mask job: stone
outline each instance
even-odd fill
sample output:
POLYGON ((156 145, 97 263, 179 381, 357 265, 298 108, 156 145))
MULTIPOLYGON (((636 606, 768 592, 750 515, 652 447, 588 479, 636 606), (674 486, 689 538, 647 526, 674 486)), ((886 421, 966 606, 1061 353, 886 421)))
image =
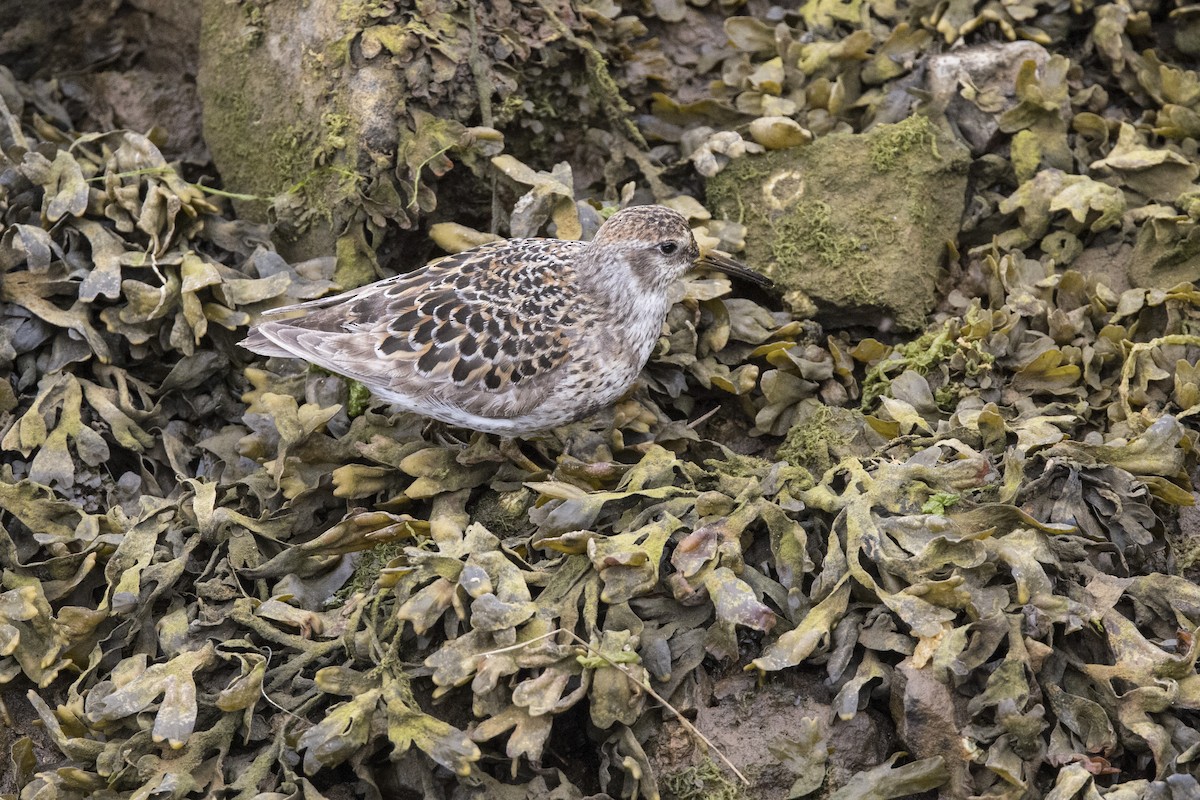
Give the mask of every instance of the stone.
POLYGON ((880 125, 865 134, 831 134, 802 147, 739 158, 707 183, 708 202, 715 215, 747 225, 745 260, 776 282, 793 311, 831 326, 868 325, 914 330, 921 328, 937 300, 937 286, 947 254, 947 244, 956 241, 964 211, 970 158, 967 148, 923 117, 914 117, 894 125, 880 125))

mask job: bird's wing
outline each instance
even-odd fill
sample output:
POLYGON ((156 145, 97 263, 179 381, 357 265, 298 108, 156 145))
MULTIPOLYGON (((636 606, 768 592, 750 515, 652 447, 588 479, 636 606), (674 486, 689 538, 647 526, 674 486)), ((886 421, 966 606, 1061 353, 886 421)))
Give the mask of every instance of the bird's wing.
POLYGON ((356 379, 385 395, 439 398, 440 390, 455 387, 455 397, 477 391, 485 396, 507 395, 515 387, 551 372, 566 363, 585 303, 576 293, 571 265, 585 244, 548 239, 525 239, 491 243, 440 260, 414 272, 375 283, 339 297, 299 304, 289 310, 307 312, 294 319, 264 322, 257 326, 242 346, 267 355, 291 354, 356 379))

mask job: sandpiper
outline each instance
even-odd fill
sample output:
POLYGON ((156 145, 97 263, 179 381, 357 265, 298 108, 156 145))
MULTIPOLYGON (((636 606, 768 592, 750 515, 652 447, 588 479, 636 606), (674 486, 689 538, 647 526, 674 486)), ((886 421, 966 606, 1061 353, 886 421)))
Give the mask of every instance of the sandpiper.
POLYGON ((454 425, 512 437, 530 434, 579 420, 617 401, 635 381, 658 339, 669 307, 668 290, 672 283, 696 264, 765 285, 771 283, 757 272, 724 257, 710 255, 703 258, 684 216, 663 206, 636 206, 617 212, 603 224, 591 242, 536 238, 495 241, 433 262, 413 272, 388 278, 336 296, 276 309, 263 316, 299 313, 292 318, 260 322, 241 345, 261 355, 300 358, 363 383, 376 395, 404 409, 454 425))

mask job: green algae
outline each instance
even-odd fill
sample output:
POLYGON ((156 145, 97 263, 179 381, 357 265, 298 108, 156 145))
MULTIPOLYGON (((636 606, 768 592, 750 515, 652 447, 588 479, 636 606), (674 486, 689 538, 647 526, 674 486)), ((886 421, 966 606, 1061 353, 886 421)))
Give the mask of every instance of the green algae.
POLYGON ((674 772, 664 774, 659 781, 666 800, 743 800, 747 797, 742 788, 729 778, 711 758, 707 758, 697 764, 674 772))
POLYGON ((919 147, 928 148, 930 157, 940 159, 937 147, 937 137, 935 128, 925 116, 913 116, 893 125, 878 126, 878 134, 870 142, 869 157, 872 165, 881 172, 888 172, 900 166, 910 152, 919 147))
POLYGON ((832 206, 822 201, 799 202, 792 213, 780 219, 775 229, 781 234, 771 244, 773 258, 781 262, 793 261, 805 252, 813 254, 827 267, 837 267, 850 263, 862 263, 866 260, 863 243, 834 220, 832 206))
POLYGON ((803 401, 797 418, 777 451, 777 457, 800 469, 804 469, 812 475, 820 476, 836 464, 845 456, 854 436, 854 431, 862 418, 851 409, 821 404, 810 400, 803 401))
MULTIPOLYGON (((899 344, 892 351, 890 356, 869 368, 863 381, 861 409, 869 409, 878 397, 887 391, 893 377, 909 369, 923 376, 930 373, 936 366, 947 362, 956 356, 962 356, 962 370, 968 376, 973 377, 991 368, 995 361, 995 356, 987 351, 985 342, 962 335, 962 329, 952 320, 935 329, 929 330, 913 340, 899 344)), ((952 383, 936 388, 933 395, 939 406, 945 408, 952 407, 962 394, 964 388, 952 383)), ((973 315, 969 314, 965 323, 970 324, 973 315)), ((973 308, 972 314, 984 313, 973 308)))

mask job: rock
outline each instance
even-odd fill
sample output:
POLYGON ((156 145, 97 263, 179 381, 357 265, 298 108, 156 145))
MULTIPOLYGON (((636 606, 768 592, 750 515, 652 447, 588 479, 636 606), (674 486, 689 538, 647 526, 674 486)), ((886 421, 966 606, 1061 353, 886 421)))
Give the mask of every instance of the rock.
POLYGON ((1040 70, 1049 61, 1050 53, 1042 46, 1030 41, 1017 41, 1004 43, 990 43, 930 56, 927 73, 927 86, 932 114, 945 114, 976 155, 987 152, 998 130, 1000 115, 1017 104, 1016 89, 1018 72, 1026 61, 1034 61, 1040 70))
POLYGON ((398 124, 395 98, 400 90, 398 72, 366 63, 350 68, 348 46, 356 32, 353 21, 335 1, 321 0, 301 6, 271 3, 252 14, 243 6, 218 2, 204 2, 198 87, 203 105, 204 135, 228 190, 255 198, 236 201, 238 215, 261 221, 270 217, 283 223, 276 237, 283 253, 294 259, 334 253, 336 239, 357 206, 359 158, 368 154, 367 142, 390 124, 393 131, 398 124))
MULTIPOLYGON (((668 797, 752 797, 758 800, 785 800, 798 777, 793 769, 803 760, 817 767, 816 784, 824 783, 825 791, 804 794, 810 797, 827 797, 849 783, 858 772, 874 767, 885 761, 898 743, 890 720, 870 709, 857 712, 849 720, 836 715, 831 707, 832 694, 821 672, 802 665, 783 678, 772 678, 759 687, 752 676, 735 675, 710 683, 708 674, 701 675, 698 690, 689 693, 704 698, 690 715, 697 729, 752 782, 737 792, 730 776, 721 769, 711 770, 712 753, 674 719, 667 719, 646 745, 647 756, 668 797), (792 758, 787 768, 781 762, 780 752, 805 758, 792 758), (693 793, 671 791, 671 787, 686 788, 693 793)), ((677 702, 688 693, 686 687, 672 698, 677 702)))
MULTIPOLYGON (((487 197, 493 176, 489 159, 503 151, 506 139, 494 125, 513 123, 526 95, 548 87, 565 114, 594 99, 590 83, 563 85, 562 73, 548 51, 569 48, 562 35, 562 20, 532 4, 434 4, 419 14, 408 7, 349 11, 335 0, 254 5, 207 0, 202 5, 199 83, 205 138, 228 190, 248 196, 236 201, 239 216, 275 223, 273 234, 281 253, 293 261, 337 252, 337 282, 346 287, 377 276, 375 261, 401 252, 412 255, 413 232, 439 210, 440 181, 451 169, 456 197, 487 197)), ((441 210, 441 216, 460 217, 471 209, 458 202, 441 210)), ((490 214, 490 206, 478 201, 474 208, 490 214)))
POLYGON ((784 292, 784 299, 800 314, 813 315, 831 328, 856 324, 889 325, 911 330, 922 327, 937 298, 936 287, 948 243, 956 240, 964 208, 970 159, 966 147, 921 116, 893 125, 880 125, 867 134, 833 134, 805 146, 738 159, 708 183, 708 201, 716 215, 747 224, 745 260, 771 277, 784 292))

